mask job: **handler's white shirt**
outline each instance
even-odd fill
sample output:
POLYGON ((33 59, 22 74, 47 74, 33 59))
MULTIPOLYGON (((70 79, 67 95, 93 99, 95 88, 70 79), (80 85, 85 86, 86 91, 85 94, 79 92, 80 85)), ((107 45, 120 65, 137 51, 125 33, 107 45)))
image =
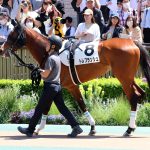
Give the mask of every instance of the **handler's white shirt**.
POLYGON ((88 34, 83 37, 81 37, 78 39, 86 42, 94 41, 95 40, 99 40, 100 38, 100 29, 98 25, 98 24, 95 23, 91 24, 92 25, 88 28, 87 29, 85 23, 80 23, 77 28, 75 35, 76 36, 80 35, 82 32, 87 32, 88 34))

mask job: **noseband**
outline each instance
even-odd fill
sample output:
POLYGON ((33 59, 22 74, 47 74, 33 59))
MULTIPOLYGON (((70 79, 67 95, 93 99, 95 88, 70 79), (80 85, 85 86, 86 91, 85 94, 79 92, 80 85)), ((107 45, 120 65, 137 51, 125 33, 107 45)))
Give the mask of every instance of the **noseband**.
POLYGON ((28 64, 23 61, 15 52, 15 50, 14 52, 15 47, 20 48, 25 45, 26 41, 26 35, 24 31, 26 30, 23 27, 19 26, 14 29, 16 30, 18 34, 16 40, 10 39, 13 37, 8 37, 7 41, 9 42, 10 40, 13 44, 9 47, 10 48, 4 49, 15 56, 19 62, 19 65, 22 66, 26 67, 30 70, 32 71, 31 74, 32 85, 33 89, 37 89, 39 85, 41 80, 41 76, 37 69, 39 67, 36 67, 32 64, 28 64), (17 29, 18 27, 18 31, 17 29))

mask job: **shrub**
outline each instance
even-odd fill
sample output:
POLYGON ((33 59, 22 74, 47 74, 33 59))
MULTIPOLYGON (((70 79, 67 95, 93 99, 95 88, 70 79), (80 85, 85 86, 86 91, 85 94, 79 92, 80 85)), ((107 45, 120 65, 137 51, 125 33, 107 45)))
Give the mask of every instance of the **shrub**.
POLYGON ((10 116, 11 112, 14 112, 18 110, 18 104, 17 97, 19 93, 20 90, 18 86, 14 86, 12 87, 8 87, 2 90, 0 90, 0 123, 6 123, 8 120, 10 116))
POLYGON ((150 126, 150 103, 144 103, 146 104, 142 105, 138 113, 137 122, 138 125, 143 126, 150 126))

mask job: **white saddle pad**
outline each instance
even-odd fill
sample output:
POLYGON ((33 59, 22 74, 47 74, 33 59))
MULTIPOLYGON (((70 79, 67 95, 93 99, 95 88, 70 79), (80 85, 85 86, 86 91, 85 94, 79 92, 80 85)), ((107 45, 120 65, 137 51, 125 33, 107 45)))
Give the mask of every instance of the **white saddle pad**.
MULTIPOLYGON (((93 41, 95 42, 84 43, 80 44, 78 48, 75 49, 75 56, 74 54, 75 65, 81 65, 85 64, 94 63, 100 62, 100 59, 98 53, 98 47, 99 41, 93 41)), ((67 40, 63 42, 63 45, 60 51, 60 56, 59 54, 62 63, 67 66, 69 66, 69 50, 63 50, 65 49, 65 45, 68 40, 67 40)))

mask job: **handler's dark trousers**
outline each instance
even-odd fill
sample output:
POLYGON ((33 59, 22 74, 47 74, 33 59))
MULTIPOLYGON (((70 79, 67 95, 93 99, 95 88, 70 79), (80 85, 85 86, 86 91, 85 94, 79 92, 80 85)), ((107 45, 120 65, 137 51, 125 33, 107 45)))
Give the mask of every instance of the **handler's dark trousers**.
POLYGON ((53 100, 61 114, 65 117, 71 126, 72 127, 73 127, 79 124, 78 123, 72 114, 68 109, 64 103, 64 101, 62 95, 61 86, 56 84, 51 84, 47 82, 44 82, 44 87, 43 92, 40 98, 37 106, 36 106, 34 114, 30 121, 29 126, 28 128, 29 132, 33 133, 37 124, 41 117, 43 113, 44 112, 49 110, 53 101, 53 100))

